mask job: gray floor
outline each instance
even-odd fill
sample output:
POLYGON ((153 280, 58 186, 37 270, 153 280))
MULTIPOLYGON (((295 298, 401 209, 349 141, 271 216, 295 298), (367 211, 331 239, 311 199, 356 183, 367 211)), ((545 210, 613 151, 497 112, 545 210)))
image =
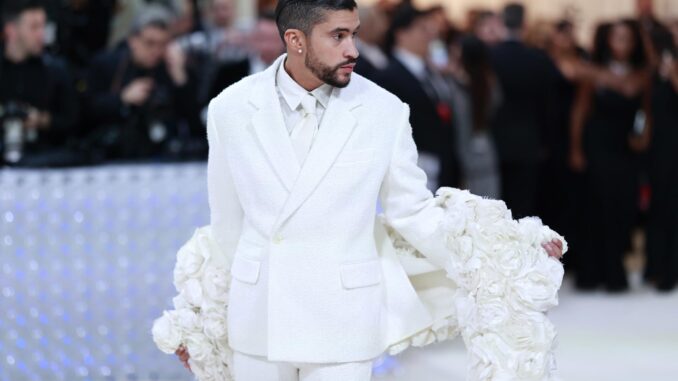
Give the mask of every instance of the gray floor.
MULTIPOLYGON (((632 292, 627 294, 611 296, 602 292, 586 294, 574 292, 571 282, 567 279, 561 292, 560 305, 549 314, 559 333, 559 345, 557 350, 558 376, 560 380, 585 381, 678 381, 678 292, 660 294, 640 284, 636 273, 632 292)), ((459 338, 455 342, 437 345, 429 348, 411 350, 396 358, 395 364, 385 367, 383 374, 375 374, 374 380, 401 381, 405 380, 448 381, 465 380, 465 350, 459 338)))

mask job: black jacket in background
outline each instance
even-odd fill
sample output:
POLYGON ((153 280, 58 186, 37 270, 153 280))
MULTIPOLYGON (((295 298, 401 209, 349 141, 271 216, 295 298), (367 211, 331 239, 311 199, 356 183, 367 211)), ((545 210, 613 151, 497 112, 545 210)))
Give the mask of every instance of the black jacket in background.
POLYGON ((226 88, 246 77, 250 74, 251 66, 250 58, 243 60, 225 63, 218 66, 211 84, 209 84, 209 91, 207 101, 207 103, 222 92, 226 88))
POLYGON ((204 139, 204 132, 199 121, 199 111, 196 98, 195 82, 192 78, 183 86, 176 86, 169 75, 164 62, 152 69, 139 68, 132 62, 130 49, 125 42, 114 50, 98 55, 92 62, 87 76, 86 105, 86 114, 97 144, 104 142, 114 151, 108 155, 115 159, 123 159, 171 154, 168 150, 176 149, 181 142, 186 142, 193 138, 204 139), (141 106, 129 106, 122 103, 121 95, 124 88, 136 79, 147 77, 154 79, 154 87, 148 100, 141 106), (163 143, 152 143, 148 135, 148 127, 156 120, 160 121, 168 128, 168 138, 163 143))
POLYGON ((455 186, 458 180, 457 167, 455 158, 454 137, 451 122, 444 122, 439 116, 436 102, 429 97, 419 80, 396 58, 391 57, 387 68, 375 74, 375 82, 399 98, 410 106, 410 121, 413 132, 413 137, 419 152, 425 152, 436 155, 441 159, 441 172, 438 181, 439 186, 455 186))
POLYGON ((379 73, 379 69, 372 64, 369 60, 365 58, 362 55, 358 57, 355 68, 354 67, 355 72, 370 80, 375 81, 378 77, 379 73))
POLYGON ((11 62, 4 57, 4 46, 0 45, 0 52, 3 52, 0 62, 0 104, 5 108, 8 103, 12 102, 26 108, 33 107, 51 114, 51 124, 49 128, 44 130, 39 130, 37 140, 24 146, 25 157, 27 157, 63 147, 66 142, 77 135, 78 111, 78 106, 76 94, 66 65, 60 60, 47 54, 37 57, 30 58, 23 62, 18 64, 11 62))
POLYGON ((503 103, 496 113, 492 123, 492 128, 500 160, 506 162, 537 162, 542 154, 543 142, 550 133, 547 131, 552 122, 552 112, 551 90, 555 77, 555 67, 549 58, 543 53, 527 46, 520 41, 511 40, 500 43, 491 49, 491 57, 493 68, 496 74, 503 92, 503 103))

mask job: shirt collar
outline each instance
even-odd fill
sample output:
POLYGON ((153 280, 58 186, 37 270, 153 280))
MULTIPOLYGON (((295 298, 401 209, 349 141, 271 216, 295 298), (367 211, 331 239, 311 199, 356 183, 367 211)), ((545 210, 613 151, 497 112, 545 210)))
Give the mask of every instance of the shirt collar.
MULTIPOLYGON (((291 110, 296 110, 301 103, 301 98, 309 92, 299 85, 287 72, 284 67, 285 60, 281 60, 280 66, 278 67, 276 77, 276 83, 286 103, 287 103, 291 110)), ((327 109, 333 88, 331 85, 325 83, 310 92, 320 103, 325 109, 327 109)))
POLYGON ((413 74, 419 79, 423 78, 426 74, 426 64, 424 60, 420 57, 406 50, 396 46, 393 53, 398 60, 413 74))

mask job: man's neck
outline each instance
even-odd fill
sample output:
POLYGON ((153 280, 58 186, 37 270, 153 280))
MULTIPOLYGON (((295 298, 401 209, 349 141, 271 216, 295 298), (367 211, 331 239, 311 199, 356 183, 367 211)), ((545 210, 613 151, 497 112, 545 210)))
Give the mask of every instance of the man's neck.
POLYGON ((4 50, 4 55, 8 61, 18 64, 25 61, 29 58, 29 54, 15 44, 7 43, 4 50))
POLYGON ((283 65, 284 70, 288 73, 291 78, 302 87, 309 92, 323 85, 323 82, 316 78, 303 64, 303 62, 300 62, 301 58, 291 58, 289 56, 284 60, 283 65))

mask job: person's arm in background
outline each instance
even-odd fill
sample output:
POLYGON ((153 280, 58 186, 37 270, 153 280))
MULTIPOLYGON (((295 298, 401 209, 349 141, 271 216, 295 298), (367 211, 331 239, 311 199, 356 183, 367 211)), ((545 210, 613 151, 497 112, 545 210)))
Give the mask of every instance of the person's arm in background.
POLYGON ((138 78, 125 85, 121 83, 119 91, 112 91, 112 83, 120 70, 120 59, 125 59, 109 53, 95 58, 91 64, 87 76, 87 89, 86 98, 87 114, 90 120, 95 123, 114 123, 124 121, 130 114, 130 107, 143 105, 150 95, 153 88, 153 80, 149 78, 138 78))
POLYGON ((49 115, 49 123, 47 127, 51 134, 57 134, 62 136, 66 136, 73 133, 78 123, 79 111, 79 106, 77 96, 72 79, 67 70, 60 62, 51 62, 47 64, 53 89, 48 111, 49 115))
POLYGON ((187 67, 187 54, 178 43, 173 43, 167 49, 165 57, 165 64, 176 95, 173 98, 175 102, 174 107, 178 114, 188 120, 192 121, 198 117, 200 111, 197 100, 197 91, 196 80, 187 67))
POLYGON ((676 58, 670 55, 665 55, 662 59, 661 64, 659 68, 659 72, 661 77, 671 82, 674 92, 678 92, 678 66, 676 63, 676 58))
POLYGON ((603 87, 609 88, 623 95, 628 98, 634 97, 646 90, 648 78, 648 74, 647 70, 639 70, 627 75, 617 75, 605 69, 597 69, 594 75, 596 84, 603 87))
POLYGON ((641 133, 636 135, 631 135, 629 138, 629 145, 632 150, 639 153, 645 152, 650 146, 653 123, 652 100, 652 84, 651 79, 647 76, 645 76, 644 90, 642 96, 642 110, 645 116, 644 125, 641 133))
POLYGON ((586 167, 586 160, 583 149, 583 135, 585 124, 591 110, 593 90, 593 84, 588 81, 584 81, 579 85, 572 110, 570 129, 570 153, 569 162, 571 169, 577 172, 582 172, 586 167))

